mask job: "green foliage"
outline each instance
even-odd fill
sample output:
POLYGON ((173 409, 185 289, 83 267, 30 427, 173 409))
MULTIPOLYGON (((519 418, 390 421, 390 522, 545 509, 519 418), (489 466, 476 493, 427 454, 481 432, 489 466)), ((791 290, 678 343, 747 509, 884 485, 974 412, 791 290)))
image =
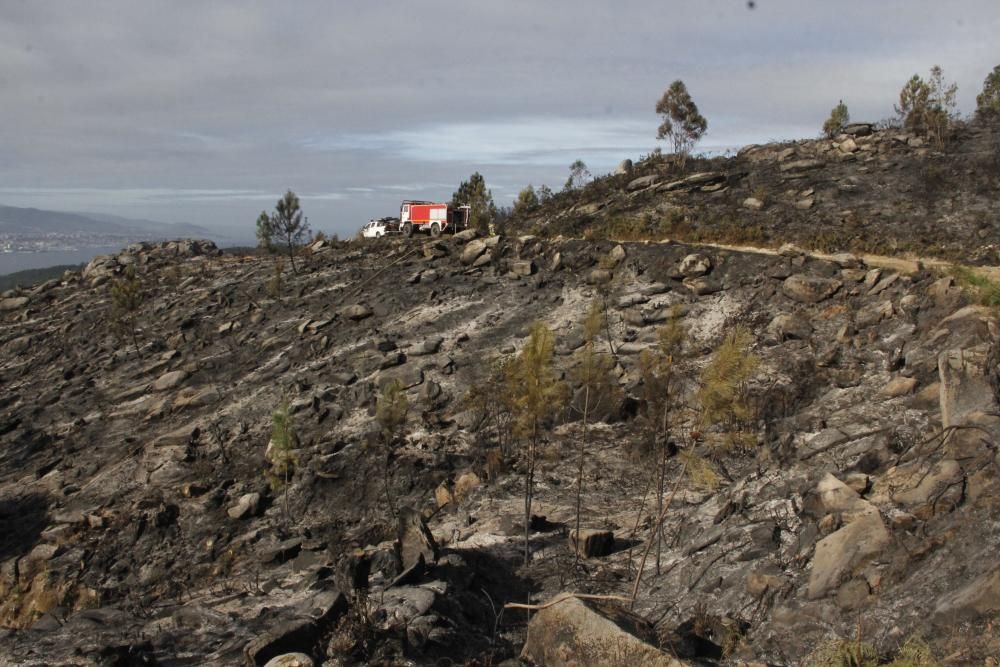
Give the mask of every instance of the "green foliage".
POLYGON ((967 291, 975 303, 993 308, 1000 308, 1000 280, 995 280, 968 267, 957 266, 952 268, 952 273, 959 283, 961 287, 967 291))
POLYGON ((529 184, 527 187, 521 190, 514 204, 513 215, 518 216, 523 216, 533 211, 539 207, 540 203, 539 198, 533 186, 529 184))
POLYGON ((663 120, 657 131, 657 139, 670 139, 675 155, 684 160, 689 155, 693 147, 707 130, 707 120, 700 114, 697 106, 689 94, 682 80, 674 80, 656 104, 656 113, 661 115, 663 120))
POLYGON ((826 137, 832 138, 839 134, 843 129, 849 123, 850 119, 848 108, 841 100, 831 111, 830 117, 824 122, 822 130, 826 137))
POLYGON ((701 375, 701 387, 698 392, 697 398, 702 410, 701 427, 718 426, 728 435, 730 445, 745 444, 740 437, 743 428, 753 417, 746 384, 759 364, 759 359, 750 350, 752 335, 745 329, 740 327, 728 334, 713 356, 701 375))
POLYGON ((940 664, 934 656, 929 646, 920 636, 909 638, 903 645, 892 662, 888 663, 888 667, 939 667, 940 664))
POLYGON ((859 640, 836 639, 826 642, 818 647, 807 659, 806 664, 810 667, 875 667, 879 664, 878 655, 874 648, 868 644, 859 640))
POLYGON ((1000 117, 1000 65, 997 65, 988 76, 985 78, 982 91, 977 96, 977 114, 981 117, 985 117, 996 118, 1000 117))
POLYGON ((493 360, 485 366, 485 372, 481 372, 471 384, 463 399, 463 405, 474 414, 473 423, 477 425, 473 430, 485 440, 493 439, 504 457, 509 455, 512 436, 510 426, 512 416, 511 405, 506 378, 508 366, 513 360, 505 355, 493 360))
POLYGON ((283 282, 284 262, 282 258, 278 257, 273 266, 273 274, 267 284, 267 289, 268 295, 275 299, 280 299, 283 292, 283 282))
POLYGON ((297 438, 287 399, 283 399, 278 408, 272 415, 271 449, 269 457, 274 473, 279 476, 287 479, 294 469, 296 461, 293 451, 296 447, 297 438))
POLYGON ((507 383, 513 417, 513 433, 526 444, 524 539, 524 563, 528 563, 530 557, 529 544, 529 530, 537 449, 543 427, 566 405, 567 387, 559 378, 553 366, 554 337, 550 329, 542 322, 537 322, 532 326, 529 338, 521 352, 507 368, 507 383))
POLYGON ((474 172, 467 181, 463 181, 452 197, 451 206, 470 205, 469 225, 481 233, 486 234, 490 226, 494 221, 497 215, 497 210, 491 191, 487 189, 484 177, 478 172, 474 172))
POLYGON ((275 212, 268 217, 266 212, 262 212, 257 221, 257 235, 260 246, 270 251, 275 251, 279 248, 288 255, 293 271, 297 274, 297 267, 295 263, 295 256, 299 248, 307 238, 309 230, 308 219, 304 217, 300 205, 299 198, 290 189, 278 201, 275 208, 275 212))
POLYGON ((133 266, 128 266, 122 278, 114 279, 111 284, 112 318, 114 327, 122 337, 127 336, 131 337, 137 356, 140 352, 137 340, 137 320, 138 314, 144 300, 144 296, 141 283, 133 266))
POLYGON ((383 441, 389 446, 398 436, 405 422, 409 407, 408 401, 401 383, 397 378, 384 386, 376 404, 376 419, 383 441))
POLYGON ((551 200, 554 195, 553 191, 547 185, 543 184, 538 188, 537 192, 537 196, 540 204, 544 204, 550 200, 551 200))
POLYGON ((273 238, 274 234, 271 222, 271 218, 266 211, 262 211, 258 217, 256 224, 256 235, 258 242, 258 247, 269 252, 274 252, 273 238))
POLYGON ((915 73, 900 91, 899 102, 895 109, 902 122, 904 128, 916 134, 927 136, 939 144, 943 144, 947 139, 953 124, 957 118, 956 103, 957 85, 947 83, 943 76, 943 71, 938 65, 931 68, 929 80, 925 81, 915 73))

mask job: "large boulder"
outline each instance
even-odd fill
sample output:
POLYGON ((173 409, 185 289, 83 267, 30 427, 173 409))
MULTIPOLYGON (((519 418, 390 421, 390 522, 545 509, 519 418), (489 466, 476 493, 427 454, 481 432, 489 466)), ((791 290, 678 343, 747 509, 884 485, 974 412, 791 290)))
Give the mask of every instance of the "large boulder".
POLYGON ((473 239, 466 244, 463 250, 460 258, 462 263, 468 265, 474 264, 479 257, 485 253, 488 248, 487 240, 483 239, 473 239))
POLYGON ((789 277, 784 280, 782 288, 784 294, 795 301, 812 304, 820 302, 830 297, 838 291, 843 284, 840 280, 805 274, 796 274, 789 277))
POLYGON ((29 300, 28 297, 20 296, 22 297, 10 297, 0 300, 0 311, 9 311, 21 308, 27 304, 29 300))
POLYGON ((570 531, 569 538, 569 545, 571 549, 576 551, 582 558, 600 557, 608 555, 614 550, 615 539, 612 531, 588 529, 581 529, 579 539, 575 530, 570 531))
POLYGON ((702 276, 711 271, 713 265, 711 259, 706 255, 699 253, 694 253, 684 257, 678 268, 678 272, 685 278, 690 278, 702 276))
POLYGON ((878 555, 889 545, 891 538, 878 511, 872 506, 871 510, 856 505, 854 511, 861 514, 851 522, 822 539, 816 545, 807 591, 808 599, 818 599, 835 590, 858 569, 868 563, 878 555))
POLYGON ((563 593, 545 604, 533 617, 528 625, 527 638, 521 653, 521 658, 539 666, 550 667, 632 667, 638 665, 646 667, 684 667, 684 663, 678 661, 655 647, 656 635, 651 625, 639 617, 617 606, 601 605, 563 593))

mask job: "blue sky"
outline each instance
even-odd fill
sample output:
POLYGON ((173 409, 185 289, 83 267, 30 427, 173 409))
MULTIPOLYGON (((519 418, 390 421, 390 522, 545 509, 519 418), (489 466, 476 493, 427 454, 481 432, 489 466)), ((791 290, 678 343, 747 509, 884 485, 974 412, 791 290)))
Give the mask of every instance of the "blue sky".
POLYGON ((257 214, 289 187, 299 193, 313 228, 348 235, 368 218, 395 213, 402 198, 445 199, 473 170, 483 172, 499 203, 507 203, 528 183, 560 187, 573 160, 583 159, 595 174, 610 171, 618 161, 647 153, 656 146, 654 102, 673 79, 682 78, 710 124, 699 150, 720 152, 754 142, 815 136, 830 108, 843 98, 856 120, 876 121, 892 114, 892 105, 905 79, 940 63, 948 79, 959 84, 959 109, 969 113, 986 74, 999 63, 1000 5, 996 0, 839 2, 757 0, 753 10, 743 1, 574 1, 479 3, 424 0, 368 3, 357 0, 278 2, 232 0, 138 3, 121 0, 58 3, 6 0, 0 7, 0 204, 96 212, 199 224, 250 239, 257 214))

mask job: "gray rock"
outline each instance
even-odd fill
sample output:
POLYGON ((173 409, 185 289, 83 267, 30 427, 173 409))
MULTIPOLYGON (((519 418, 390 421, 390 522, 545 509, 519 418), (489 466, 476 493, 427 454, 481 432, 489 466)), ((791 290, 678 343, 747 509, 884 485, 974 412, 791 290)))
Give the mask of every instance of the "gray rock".
POLYGON ((659 175, 650 175, 639 177, 629 182, 626 188, 627 191, 632 192, 645 189, 656 185, 660 179, 659 175))
POLYGON ((362 304, 358 303, 344 307, 340 312, 341 315, 346 318, 354 321, 358 321, 370 317, 373 313, 372 309, 366 304, 362 304))
POLYGON ((532 275, 535 271, 535 263, 531 260, 519 260, 511 263, 511 272, 522 277, 527 277, 532 275))
POLYGON ((813 331, 812 325, 808 318, 802 313, 783 313, 774 317, 767 327, 767 332, 780 342, 788 339, 807 340, 809 339, 813 331))
POLYGON ((680 263, 678 269, 679 273, 684 277, 690 278, 702 276, 711 271, 713 265, 711 259, 706 255, 699 253, 694 253, 686 256, 680 263))
POLYGON ((816 159, 803 159, 784 163, 780 167, 780 172, 789 172, 794 171, 798 172, 817 169, 823 167, 824 163, 820 160, 816 159))
POLYGON ((784 280, 782 289, 785 295, 798 302, 811 304, 820 302, 830 297, 838 291, 843 283, 839 280, 804 274, 795 274, 784 280))
POLYGON ((571 550, 575 550, 581 557, 588 558, 601 557, 612 553, 615 543, 613 531, 589 529, 582 529, 578 538, 575 530, 571 530, 569 536, 569 545, 571 550))
POLYGON ((470 228, 454 234, 452 238, 459 243, 466 243, 478 237, 478 233, 474 228, 470 228))
POLYGON ((229 517, 233 519, 241 519, 257 515, 260 509, 261 498, 260 494, 256 492, 252 492, 241 496, 236 503, 227 510, 229 517))
POLYGON ((178 387, 188 376, 188 372, 181 370, 175 370, 162 375, 154 382, 152 387, 154 391, 165 391, 178 387))
POLYGON ((626 175, 631 173, 633 169, 633 163, 631 159, 626 159, 621 161, 614 171, 615 175, 626 175))
POLYGON ((28 304, 30 298, 23 296, 19 297, 10 297, 0 300, 0 311, 10 311, 19 309, 28 304))
POLYGON ((754 197, 748 197, 743 200, 742 205, 745 208, 752 210, 762 210, 766 204, 761 200, 754 197))
POLYGON ((315 667, 315 663, 312 658, 305 654, 296 652, 297 653, 287 653, 274 657, 265 663, 264 667, 315 667))

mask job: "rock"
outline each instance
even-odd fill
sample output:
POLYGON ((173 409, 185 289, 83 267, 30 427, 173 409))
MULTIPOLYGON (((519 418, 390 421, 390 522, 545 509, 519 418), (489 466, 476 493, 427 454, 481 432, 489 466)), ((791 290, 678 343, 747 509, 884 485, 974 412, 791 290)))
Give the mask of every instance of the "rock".
POLYGON ((435 490, 434 494, 437 507, 443 507, 454 502, 454 495, 445 483, 441 483, 435 490))
POLYGON ((992 572, 988 572, 976 578, 955 592, 947 594, 942 598, 935 610, 935 622, 945 624, 954 623, 956 618, 971 620, 994 613, 1000 609, 1000 567, 996 567, 992 572))
POLYGON ((840 133, 855 137, 862 137, 871 135, 874 127, 873 124, 867 123, 851 123, 842 129, 840 133))
POLYGON ((219 401, 221 397, 219 390, 213 385, 196 388, 182 388, 179 392, 173 404, 173 410, 202 407, 213 404, 219 401))
POLYGON ((244 653, 248 665, 262 667, 270 660, 279 656, 313 649, 320 637, 330 630, 336 622, 348 610, 348 602, 344 595, 336 591, 320 591, 303 605, 303 613, 289 620, 279 623, 246 645, 244 653))
POLYGON ((188 372, 181 370, 175 370, 162 375, 154 382, 152 387, 154 391, 166 391, 175 388, 188 378, 188 372))
POLYGON ((275 657, 266 662, 264 667, 314 667, 315 663, 309 656, 302 653, 287 653, 275 657))
POLYGON ((647 621, 617 606, 596 604, 581 600, 568 594, 563 594, 546 603, 532 618, 528 625, 527 639, 520 655, 521 659, 537 665, 548 667, 620 667, 641 665, 645 667, 684 667, 684 664, 655 648, 652 643, 657 641, 656 633, 647 621))
POLYGON ((808 210, 812 208, 815 202, 814 198, 808 197, 796 201, 794 205, 797 210, 808 210))
POLYGON ((840 586, 841 582, 860 567, 882 552, 889 545, 891 538, 879 514, 877 510, 864 513, 853 521, 820 540, 816 545, 807 591, 808 599, 820 599, 840 586))
POLYGON ((531 260, 519 260, 511 263, 510 269, 513 274, 525 277, 531 276, 535 271, 535 263, 531 260))
POLYGON ((784 294, 795 301, 811 304, 820 302, 830 297, 840 289, 843 283, 839 280, 804 274, 795 274, 784 280, 782 288, 784 294))
POLYGON ((422 247, 422 251, 425 258, 430 259, 445 257, 449 254, 449 248, 444 242, 435 240, 424 243, 422 247))
POLYGON ((614 550, 615 539, 612 531, 589 529, 582 529, 580 533, 580 539, 577 539, 577 535, 575 530, 570 531, 569 542, 570 549, 576 551, 582 558, 600 557, 608 555, 614 550))
POLYGON ((853 138, 849 138, 838 144, 838 149, 845 153, 853 153, 858 150, 858 146, 853 138))
POLYGON ((367 304, 352 304, 341 309, 340 314, 344 317, 353 321, 359 321, 371 316, 373 313, 372 309, 367 304))
POLYGON ((376 383, 380 391, 384 390, 392 382, 398 380, 402 389, 408 389, 420 385, 424 380, 423 371, 414 362, 401 366, 385 370, 379 373, 376 383))
POLYGON ((947 350, 939 354, 938 363, 942 424, 945 428, 957 424, 961 424, 964 416, 973 412, 991 412, 996 410, 996 399, 988 379, 987 368, 988 346, 982 345, 973 347, 947 350))
POLYGON ((913 393, 917 385, 916 378, 900 376, 893 379, 884 386, 880 391, 881 395, 891 398, 903 396, 913 393))
POLYGON ((397 537, 395 548, 403 570, 408 570, 421 561, 427 563, 436 562, 438 555, 438 546, 423 517, 419 512, 409 507, 403 507, 398 514, 397 529, 397 537))
POLYGON ((824 163, 817 159, 802 159, 781 164, 779 168, 782 173, 794 171, 798 172, 817 169, 823 167, 824 163))
MULTIPOLYGON (((860 270, 864 265, 863 261, 857 256, 851 253, 838 253, 830 256, 829 259, 843 269, 852 270, 860 270)), ((861 274, 855 281, 860 280, 864 274, 861 274)))
POLYGON ((424 356, 437 353, 443 341, 443 337, 439 336, 433 336, 413 345, 407 350, 407 354, 411 356, 424 356))
POLYGON ((452 239, 460 244, 469 242, 478 237, 478 233, 473 227, 456 233, 452 236, 452 239))
POLYGON ((631 159, 622 160, 616 168, 614 174, 617 175, 626 175, 631 173, 633 169, 633 163, 631 159))
POLYGON ((29 301, 28 297, 20 296, 22 297, 11 297, 0 299, 0 311, 10 311, 19 309, 25 306, 29 301))
POLYGON ((460 260, 464 265, 472 265, 489 248, 485 239, 475 239, 468 242, 464 248, 460 260))
POLYGON ((860 578, 856 578, 848 581, 841 585, 837 591, 835 599, 837 605, 842 609, 852 611, 867 607, 872 601, 871 590, 866 580, 860 578))
POLYGON ((706 274, 711 271, 713 265, 711 260, 708 256, 699 253, 695 253, 686 256, 680 263, 678 269, 679 273, 684 277, 698 277, 706 274))
POLYGON ((756 210, 758 211, 763 209, 765 205, 764 201, 760 199, 753 197, 746 197, 742 202, 742 206, 747 209, 752 210, 756 210))
POLYGON ((755 598, 759 598, 768 592, 774 592, 782 589, 785 584, 785 578, 779 574, 769 574, 757 572, 753 572, 748 574, 745 580, 745 588, 748 594, 755 598))
POLYGON ((625 249, 622 245, 618 244, 607 254, 607 261, 610 267, 617 267, 626 257, 626 253, 625 249))
POLYGON ((694 294, 698 296, 703 296, 713 294, 722 290, 722 285, 709 277, 701 277, 697 278, 687 278, 682 283, 694 294))
POLYGON ((229 517, 233 519, 241 519, 257 515, 260 509, 261 499, 260 493, 252 492, 241 496, 236 503, 227 510, 229 517))
POLYGON ((808 340, 812 334, 813 330, 812 324, 804 314, 800 313, 783 313, 774 317, 767 327, 767 332, 779 342, 791 339, 804 340, 808 340))
POLYGON ((660 179, 659 175, 654 174, 637 178, 629 182, 626 188, 627 191, 632 192, 645 189, 656 185, 660 179))
POLYGON ((598 268, 594 269, 587 275, 586 282, 592 285, 600 285, 605 284, 611 281, 613 276, 612 272, 606 269, 598 268))
POLYGON ((918 518, 925 520, 935 515, 952 511, 961 502, 964 491, 964 473, 956 460, 945 459, 931 465, 922 461, 891 468, 877 483, 873 492, 873 500, 883 500, 887 497, 918 518))

